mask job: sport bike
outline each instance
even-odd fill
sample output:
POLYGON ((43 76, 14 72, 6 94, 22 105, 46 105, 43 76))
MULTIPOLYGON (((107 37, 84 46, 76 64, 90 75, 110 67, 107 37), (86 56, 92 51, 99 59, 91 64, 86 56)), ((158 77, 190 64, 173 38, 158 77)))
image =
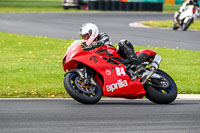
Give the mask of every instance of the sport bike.
POLYGON ((158 68, 161 61, 161 56, 156 53, 155 51, 147 49, 136 52, 138 57, 141 61, 141 66, 146 69, 141 74, 138 69, 135 65, 131 65, 130 61, 119 56, 115 48, 111 46, 102 46, 98 48, 92 50, 88 50, 87 47, 83 47, 82 43, 85 41, 81 40, 75 40, 68 49, 63 59, 63 70, 67 72, 64 76, 64 86, 69 95, 74 99, 79 102, 85 104, 95 104, 100 100, 102 96, 123 98, 130 99, 140 99, 146 96, 150 100, 155 103, 160 104, 168 104, 172 102, 176 99, 177 95, 177 87, 173 79, 166 73, 158 68))
POLYGON ((189 7, 188 5, 185 11, 183 11, 179 16, 178 14, 180 13, 176 12, 175 11, 174 18, 173 30, 178 30, 176 29, 180 28, 184 31, 186 31, 189 27, 199 15, 199 11, 198 7, 193 5, 189 5, 189 7))

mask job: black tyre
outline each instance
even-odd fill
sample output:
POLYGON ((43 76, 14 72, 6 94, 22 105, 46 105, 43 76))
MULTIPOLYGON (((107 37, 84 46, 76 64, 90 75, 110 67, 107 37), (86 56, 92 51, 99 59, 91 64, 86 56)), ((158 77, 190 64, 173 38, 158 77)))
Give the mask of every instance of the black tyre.
POLYGON ((148 82, 144 87, 146 91, 146 97, 151 101, 158 104, 168 104, 172 102, 176 99, 177 95, 177 87, 174 81, 168 74, 161 70, 157 70, 156 74, 160 75, 163 78, 150 78, 148 82))
POLYGON ((182 30, 185 31, 187 30, 192 22, 192 19, 189 19, 187 22, 182 25, 182 30))
POLYGON ((77 10, 78 8, 80 11, 81 7, 82 6, 77 6, 77 10))
POLYGON ((73 72, 74 73, 67 73, 65 76, 64 80, 64 84, 65 88, 69 95, 77 101, 84 104, 94 104, 98 102, 101 98, 102 94, 102 90, 99 84, 96 81, 96 86, 89 85, 85 86, 83 86, 83 82, 84 82, 77 73, 73 72))
POLYGON ((62 7, 66 10, 70 8, 69 7, 64 6, 62 7))
POLYGON ((173 28, 171 29, 176 30, 180 27, 176 26, 176 25, 174 22, 173 27, 173 28))

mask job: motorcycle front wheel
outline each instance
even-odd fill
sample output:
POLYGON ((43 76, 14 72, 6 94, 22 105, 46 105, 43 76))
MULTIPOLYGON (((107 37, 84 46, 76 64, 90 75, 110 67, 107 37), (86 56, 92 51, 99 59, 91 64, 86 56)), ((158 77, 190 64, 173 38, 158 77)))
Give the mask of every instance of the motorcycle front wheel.
POLYGON ((189 27, 193 21, 194 20, 190 19, 185 23, 183 23, 182 28, 183 31, 186 31, 189 27))
POLYGON ((158 104, 167 104, 171 103, 176 99, 177 95, 177 87, 174 81, 168 74, 161 70, 157 70, 156 73, 157 74, 161 77, 157 78, 150 78, 148 82, 144 85, 144 87, 146 91, 146 97, 151 101, 158 104))
POLYGON ((64 85, 66 90, 71 97, 77 101, 84 104, 94 104, 98 102, 101 99, 102 95, 102 90, 98 82, 96 82, 96 86, 92 85, 84 85, 84 80, 75 72, 71 72, 73 73, 67 73, 65 76, 64 81, 64 85))

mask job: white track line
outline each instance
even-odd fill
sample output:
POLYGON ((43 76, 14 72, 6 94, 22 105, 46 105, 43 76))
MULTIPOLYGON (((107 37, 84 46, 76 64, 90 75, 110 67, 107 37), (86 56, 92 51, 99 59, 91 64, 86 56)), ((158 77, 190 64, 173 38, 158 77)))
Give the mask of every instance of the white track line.
MULTIPOLYGON (((1 101, 10 100, 14 100, 12 101, 17 100, 19 101, 20 100, 24 101, 22 100, 43 100, 41 101, 50 100, 74 100, 71 98, 0 98, 1 101)), ((200 100, 200 94, 178 94, 177 98, 175 99, 178 100, 200 100)), ((131 99, 117 98, 103 98, 100 100, 106 100, 104 101, 109 100, 129 100, 131 99)), ((135 100, 148 100, 146 99, 132 99, 135 100)))

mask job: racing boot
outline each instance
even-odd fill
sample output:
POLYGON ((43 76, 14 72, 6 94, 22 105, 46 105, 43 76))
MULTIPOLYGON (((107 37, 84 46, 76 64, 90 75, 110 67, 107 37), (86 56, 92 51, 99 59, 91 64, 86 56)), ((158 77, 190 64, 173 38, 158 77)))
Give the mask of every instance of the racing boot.
POLYGON ((136 72, 140 75, 144 72, 145 72, 145 68, 141 65, 141 61, 140 60, 136 54, 134 50, 133 48, 133 50, 128 52, 129 55, 128 58, 131 62, 131 66, 132 64, 131 69, 136 72))

